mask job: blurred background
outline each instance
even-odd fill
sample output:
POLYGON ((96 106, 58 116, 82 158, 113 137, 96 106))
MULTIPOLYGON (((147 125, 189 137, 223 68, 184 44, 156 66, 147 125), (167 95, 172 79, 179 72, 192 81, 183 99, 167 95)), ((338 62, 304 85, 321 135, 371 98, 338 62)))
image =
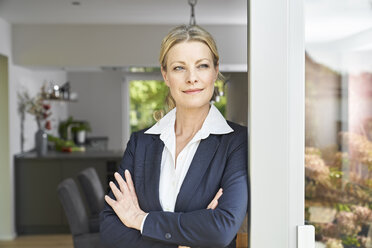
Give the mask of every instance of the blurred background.
MULTIPOLYGON (((0 239, 5 240, 21 236, 14 242, 40 242, 45 236, 53 238, 47 246, 59 244, 63 247, 72 247, 72 235, 52 236, 70 233, 70 226, 55 189, 61 181, 70 177, 79 182, 78 175, 89 167, 94 168, 104 191, 120 160, 131 132, 150 126, 155 122, 152 116, 154 110, 162 109, 166 89, 162 81, 157 60, 162 37, 175 25, 189 23, 191 10, 189 1, 102 0, 58 1, 34 0, 0 0, 0 97, 1 135, 0 146, 0 198, 0 239)), ((372 0, 305 0, 305 128, 305 223, 315 225, 317 248, 372 248, 372 62, 372 0)), ((248 41, 247 0, 199 0, 194 7, 197 23, 210 31, 217 41, 221 59, 220 69, 228 80, 215 83, 220 98, 214 103, 228 119, 247 126, 248 100, 247 47, 248 41)), ((247 247, 247 228, 243 226, 238 237, 241 247, 247 247)), ((94 217, 87 198, 82 197, 89 218, 94 217)), ((80 195, 84 194, 83 184, 77 184, 80 195)), ((0 241, 0 246, 9 247, 8 241, 0 241)))
MULTIPOLYGON (((167 90, 161 76, 158 61, 161 40, 172 27, 181 24, 189 24, 193 5, 196 23, 210 32, 216 40, 220 55, 220 70, 226 78, 226 82, 218 81, 216 87, 219 96, 214 103, 227 119, 247 126, 248 99, 247 48, 247 0, 207 0, 191 1, 157 0, 61 0, 57 1, 41 0, 0 0, 0 114, 1 118, 0 165, 0 240, 12 240, 18 236, 13 243, 0 241, 0 247, 18 246, 51 247, 76 247, 76 237, 57 189, 62 181, 71 177, 76 184, 85 213, 89 221, 89 233, 98 232, 92 227, 95 216, 89 196, 85 194, 83 178, 86 169, 93 168, 97 187, 106 192, 108 183, 119 164, 131 132, 151 126, 154 122, 153 112, 164 108, 164 100, 167 90)), ((242 248, 247 246, 246 223, 242 228, 242 248)))
POLYGON ((372 247, 372 211, 372 57, 372 1, 366 0, 349 1, 345 0, 338 1, 330 0, 305 0, 305 79, 306 95, 305 112, 306 116, 305 139, 305 148, 306 190, 305 208, 306 223, 315 225, 316 233, 317 247, 337 248, 364 247, 372 247))

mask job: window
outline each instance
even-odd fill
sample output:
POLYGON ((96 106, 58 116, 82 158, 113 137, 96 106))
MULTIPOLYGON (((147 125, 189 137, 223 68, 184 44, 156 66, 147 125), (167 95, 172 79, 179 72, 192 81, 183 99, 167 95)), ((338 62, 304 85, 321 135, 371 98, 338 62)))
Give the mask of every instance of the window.
MULTIPOLYGON (((334 3, 336 8, 331 8, 330 2, 323 1, 307 1, 306 6, 307 15, 306 26, 308 32, 306 36, 305 85, 306 89, 305 126, 305 170, 306 174, 305 183, 305 214, 307 223, 315 225, 317 247, 338 248, 365 248, 372 247, 372 107, 372 72, 371 68, 372 56, 366 56, 369 50, 366 45, 372 45, 371 33, 372 22, 369 17, 365 16, 366 6, 359 6, 362 1, 354 2, 343 1, 334 3), (332 24, 336 19, 339 24, 348 23, 343 30, 336 29, 332 24), (362 22, 363 26, 357 25, 353 31, 349 27, 354 25, 358 22, 362 22), (352 12, 342 12, 340 8, 348 9, 352 12)), ((372 15, 371 7, 368 14, 372 15)))
POLYGON ((154 111, 164 109, 164 101, 168 92, 168 88, 163 81, 153 80, 134 80, 130 82, 130 127, 131 133, 151 126, 156 122, 153 116, 154 111))

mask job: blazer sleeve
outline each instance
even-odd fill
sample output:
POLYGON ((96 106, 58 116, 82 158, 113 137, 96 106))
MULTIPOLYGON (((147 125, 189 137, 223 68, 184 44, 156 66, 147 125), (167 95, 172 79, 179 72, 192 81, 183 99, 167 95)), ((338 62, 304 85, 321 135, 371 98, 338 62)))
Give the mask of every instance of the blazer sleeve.
MULTIPOLYGON (((100 230, 101 240, 102 244, 106 247, 134 247, 138 247, 169 248, 173 248, 178 246, 176 245, 162 242, 161 240, 150 240, 143 237, 139 231, 125 226, 118 217, 112 208, 105 202, 105 206, 103 210, 100 214, 100 230)), ((120 173, 127 169, 133 174, 133 166, 136 134, 133 133, 127 145, 120 167, 120 173)), ((109 196, 113 199, 116 199, 110 190, 109 196)))
POLYGON ((247 158, 247 135, 246 131, 240 133, 233 138, 240 140, 228 157, 227 164, 222 179, 221 186, 223 189, 223 194, 219 200, 218 206, 215 210, 205 209, 184 213, 176 212, 168 212, 158 211, 149 213, 144 223, 142 235, 151 239, 164 242, 188 246, 217 247, 226 247, 233 240, 241 225, 246 214, 248 202, 247 158))

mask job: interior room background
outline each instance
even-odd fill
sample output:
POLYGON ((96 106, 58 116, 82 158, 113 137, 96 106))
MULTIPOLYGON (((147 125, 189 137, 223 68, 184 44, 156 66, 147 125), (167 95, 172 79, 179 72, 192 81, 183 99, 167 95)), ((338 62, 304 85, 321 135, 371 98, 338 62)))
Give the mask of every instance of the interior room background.
MULTIPOLYGON (((79 120, 87 120, 93 129, 89 136, 108 136, 108 149, 123 151, 129 136, 128 87, 129 80, 140 80, 160 77, 160 73, 147 74, 130 72, 129 68, 136 67, 156 68, 161 40, 171 27, 189 22, 190 9, 186 0, 170 22, 162 21, 160 12, 145 13, 143 20, 137 23, 130 22, 126 23, 89 21, 75 22, 63 17, 55 15, 53 21, 43 23, 36 15, 34 22, 27 19, 35 6, 26 3, 22 8, 24 15, 11 15, 17 12, 4 12, 6 1, 0 3, 0 54, 8 58, 8 120, 9 126, 5 131, 9 137, 9 150, 3 152, 6 159, 1 160, 0 173, 1 188, 0 195, 2 199, 0 203, 0 239, 12 239, 16 234, 14 219, 15 211, 14 198, 14 155, 21 153, 21 120, 18 111, 18 94, 27 91, 32 97, 38 93, 44 83, 61 85, 70 81, 72 91, 77 93, 78 98, 77 102, 51 102, 51 129, 48 133, 56 135, 59 122, 71 116, 79 120)), ((232 6, 220 0, 220 4, 224 4, 225 18, 221 18, 221 12, 209 11, 207 3, 199 3, 197 22, 212 33, 217 42, 221 58, 220 69, 229 80, 226 86, 227 98, 226 115, 227 119, 246 125, 248 96, 247 73, 247 34, 246 1, 236 1, 232 6), (211 13, 212 18, 203 17, 203 13, 211 13), (240 6, 238 15, 235 14, 236 6, 240 6)), ((24 152, 35 147, 34 137, 37 127, 34 117, 26 113, 24 125, 24 152)), ((134 13, 139 13, 140 9, 134 9, 134 13)))

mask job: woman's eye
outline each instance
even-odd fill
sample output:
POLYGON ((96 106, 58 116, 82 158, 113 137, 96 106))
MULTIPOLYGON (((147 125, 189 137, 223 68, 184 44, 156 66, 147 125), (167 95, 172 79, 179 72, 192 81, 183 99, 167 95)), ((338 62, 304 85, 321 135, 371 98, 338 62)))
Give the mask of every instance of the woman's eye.
POLYGON ((176 66, 176 68, 175 66, 173 70, 178 71, 185 69, 181 66, 176 66))
POLYGON ((199 65, 199 68, 209 68, 209 65, 207 64, 203 64, 199 65))

